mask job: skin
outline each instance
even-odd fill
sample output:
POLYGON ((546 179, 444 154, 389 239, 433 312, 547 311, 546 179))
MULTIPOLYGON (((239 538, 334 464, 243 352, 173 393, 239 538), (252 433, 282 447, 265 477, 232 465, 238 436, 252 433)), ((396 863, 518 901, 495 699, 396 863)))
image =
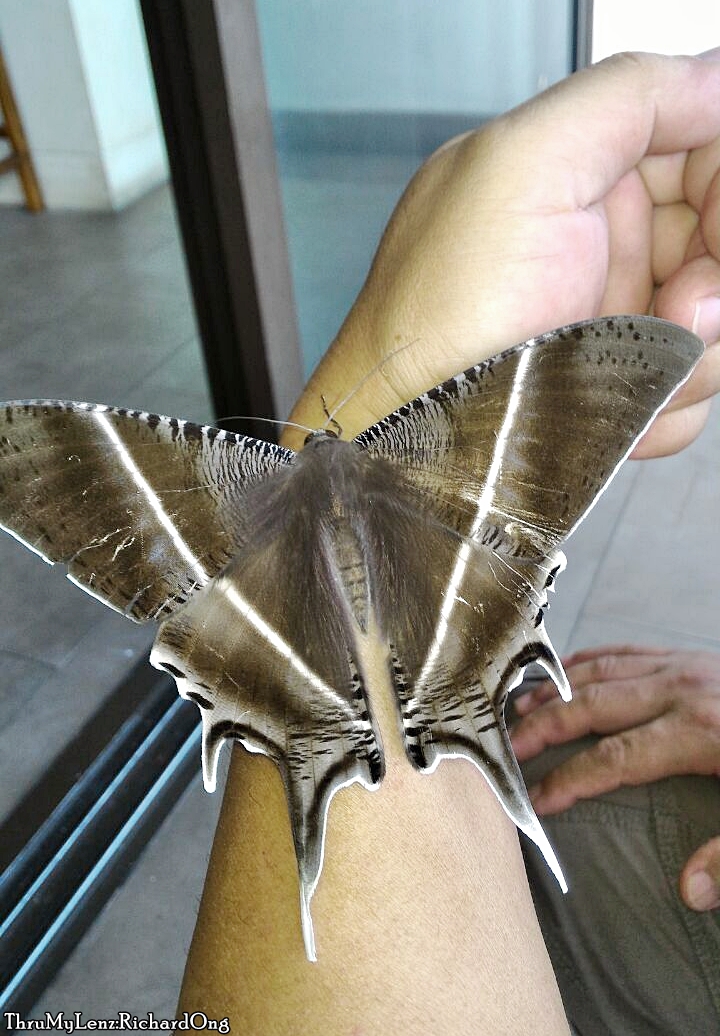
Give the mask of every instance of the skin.
MULTIPOLYGON (((720 387, 720 132, 718 52, 707 58, 665 58, 648 55, 620 55, 570 78, 479 131, 454 140, 432 156, 409 185, 388 226, 367 281, 336 341, 318 366, 291 418, 314 428, 325 424, 321 395, 331 409, 382 363, 377 376, 366 381, 338 414, 348 438, 425 389, 500 350, 550 328, 597 315, 650 312, 695 330, 710 347, 698 369, 654 426, 635 456, 658 456, 682 449, 702 430, 711 397, 720 387)), ((288 434, 288 443, 300 448, 303 435, 288 434)))
MULTIPOLYGON (((535 333, 593 315, 654 310, 718 342, 720 330, 720 63, 714 60, 623 56, 582 72, 481 130, 445 145, 416 174, 391 220, 362 293, 291 417, 312 428, 325 424, 321 395, 331 408, 348 397, 337 416, 349 438, 397 406, 450 375, 535 333)), ((280 780, 270 762, 235 750, 179 1008, 229 1016, 234 1029, 256 1033, 379 1033, 416 1027, 436 1033, 567 1033, 567 1025, 532 908, 515 832, 478 772, 462 761, 443 763, 431 778, 414 772, 404 758, 380 672, 369 683, 385 746, 388 773, 378 793, 346 788, 330 806, 326 863, 313 904, 320 963, 306 964, 299 933, 297 880, 280 780)), ((720 349, 712 346, 693 377, 646 437, 638 455, 650 456, 680 449, 701 431, 709 398, 720 386, 720 349)), ((288 432, 287 444, 300 448, 303 433, 288 432)))
MULTIPOLYGON (((591 749, 580 752, 550 772, 530 793, 538 815, 561 812, 577 801, 626 785, 644 784, 669 775, 693 773, 720 777, 720 658, 712 653, 673 651, 631 646, 609 646, 578 652, 564 661, 573 692, 573 702, 558 709, 550 696, 556 693, 547 682, 517 700, 514 707, 521 718, 511 735, 518 760, 524 761, 540 753, 546 746, 570 742, 591 733, 603 735, 591 749)), ((687 906, 700 910, 720 908, 720 836, 700 847, 687 862, 679 878, 680 892, 687 906)))

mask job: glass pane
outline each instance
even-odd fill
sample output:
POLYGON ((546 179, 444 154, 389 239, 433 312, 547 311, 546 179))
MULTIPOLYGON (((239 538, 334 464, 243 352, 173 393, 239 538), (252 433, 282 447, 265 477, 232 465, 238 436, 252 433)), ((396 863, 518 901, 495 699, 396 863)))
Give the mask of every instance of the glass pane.
POLYGON ((330 343, 362 283, 383 228, 404 186, 425 157, 451 136, 477 126, 567 75, 570 70, 573 4, 569 2, 513 0, 501 5, 485 0, 439 4, 429 0, 301 0, 289 5, 257 0, 268 92, 273 118, 306 374, 310 373, 330 343))
MULTIPOLYGON (((8 195, 17 188, 13 175, 3 178, 2 188, 9 203, 0 207, 0 281, 3 287, 0 314, 0 400, 43 398, 74 399, 169 413, 206 422, 212 413, 169 186, 161 185, 120 211, 63 211, 55 205, 65 185, 60 155, 50 159, 43 153, 43 128, 53 113, 26 103, 23 114, 30 143, 37 142, 35 161, 50 209, 33 216, 8 195)), ((0 536, 0 755, 3 761, 0 788, 1 823, 138 660, 146 656, 155 629, 128 622, 67 582, 63 566, 51 568, 5 533, 0 536)), ((9 68, 29 60, 22 33, 5 11, 3 46, 9 68)), ((113 40, 128 56, 143 38, 138 15, 127 23, 129 37, 113 40)), ((134 114, 129 96, 118 100, 114 129, 119 140, 134 114)), ((77 112, 68 112, 60 132, 68 136, 83 129, 77 112)), ((62 93, 73 73, 59 71, 51 89, 62 93)), ((75 38, 60 23, 53 38, 58 47, 75 38)), ((20 75, 14 87, 19 105, 29 95, 20 75)), ((61 21, 62 6, 58 4, 54 15, 61 21)), ((156 146, 163 148, 159 125, 156 146)), ((85 186, 69 183, 68 190, 85 186)))

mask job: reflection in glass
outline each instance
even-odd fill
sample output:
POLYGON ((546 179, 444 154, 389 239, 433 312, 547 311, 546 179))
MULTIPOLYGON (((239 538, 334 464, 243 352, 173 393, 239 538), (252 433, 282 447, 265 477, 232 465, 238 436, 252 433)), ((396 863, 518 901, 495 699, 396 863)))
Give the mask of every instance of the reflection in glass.
POLYGON ((383 228, 403 188, 423 159, 446 139, 477 126, 568 74, 570 69, 572 4, 516 0, 500 5, 485 0, 441 5, 429 0, 361 0, 302 0, 289 6, 257 0, 267 84, 273 118, 306 374, 310 373, 336 333, 362 283, 383 228))

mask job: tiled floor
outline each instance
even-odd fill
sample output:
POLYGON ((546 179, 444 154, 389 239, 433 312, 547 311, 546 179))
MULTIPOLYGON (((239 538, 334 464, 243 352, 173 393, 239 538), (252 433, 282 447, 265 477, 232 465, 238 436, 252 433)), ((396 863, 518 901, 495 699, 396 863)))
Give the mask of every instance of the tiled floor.
MULTIPOLYGON (((0 273, 5 301, 0 319, 0 396, 83 396, 206 418, 209 410, 167 191, 158 191, 120 217, 45 216, 35 219, 16 212, 0 212, 0 273)), ((720 447, 720 421, 716 412, 701 439, 677 458, 626 466, 568 546, 568 564, 547 619, 548 630, 559 650, 613 640, 720 649, 717 621, 717 573, 720 569, 720 494, 715 473, 720 447)), ((63 741, 81 713, 94 710, 100 693, 147 647, 147 633, 100 608, 8 539, 0 539, 1 661, 3 775, 0 812, 7 808, 63 741)), ((220 796, 205 796, 197 778, 35 1008, 34 1017, 48 1010, 83 1011, 86 1016, 110 1017, 119 1009, 171 1018, 191 934, 220 796)), ((301 323, 314 356, 331 334, 364 273, 369 237, 375 237, 412 165, 400 162, 385 170, 376 167, 364 209, 354 211, 332 253, 323 213, 348 216, 358 187, 349 165, 337 166, 328 188, 332 202, 323 203, 323 184, 311 167, 289 169, 285 195, 294 207, 289 219, 301 323), (311 257, 301 273, 297 255, 311 257)))
MULTIPOLYGON (((0 210, 0 278, 3 300, 0 310, 0 396, 3 400, 45 397, 97 401, 167 412, 207 422, 211 412, 169 191, 162 189, 151 194, 121 216, 45 213, 35 216, 14 209, 0 210)), ((97 708, 103 696, 147 650, 153 633, 103 608, 64 579, 61 570, 49 568, 7 536, 0 537, 0 720, 0 739, 4 774, 13 776, 0 782, 0 818, 6 815, 69 738, 97 708)))

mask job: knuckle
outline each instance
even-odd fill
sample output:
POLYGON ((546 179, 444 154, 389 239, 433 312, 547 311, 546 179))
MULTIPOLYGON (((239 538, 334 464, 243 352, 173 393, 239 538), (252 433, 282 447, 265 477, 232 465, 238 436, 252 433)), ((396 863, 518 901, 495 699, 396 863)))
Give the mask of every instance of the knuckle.
POLYGON ((651 66, 653 55, 628 50, 616 53, 606 58, 600 63, 612 68, 620 74, 624 74, 628 72, 646 74, 651 66))
POLYGON ((603 692, 602 685, 596 681, 587 685, 583 690, 582 699, 585 709, 591 713, 594 713, 603 708, 603 692))
POLYGON ((688 670, 683 673, 676 687, 674 706, 676 712, 684 716, 686 721, 709 734, 720 735, 720 694, 715 686, 709 685, 705 674, 697 670, 688 670))
POLYGON ((591 667, 591 682, 595 684, 606 682, 615 678, 618 668, 618 663, 617 656, 606 654, 595 658, 591 667))
MULTIPOLYGON (((544 745, 555 743, 564 738, 568 717, 558 708, 556 702, 546 704, 523 719, 526 735, 535 741, 544 745)), ((567 709, 568 705, 563 704, 562 708, 567 709)))
POLYGON ((599 763, 605 768, 610 770, 620 778, 626 771, 629 759, 632 754, 633 744, 632 735, 626 731, 603 738, 598 742, 593 751, 599 763))
POLYGON ((533 712, 523 718, 523 725, 526 731, 535 738, 544 736, 546 732, 553 728, 552 715, 548 716, 548 710, 544 708, 533 712))
POLYGON ((720 699, 699 699, 694 704, 694 712, 696 721, 701 727, 710 731, 720 732, 720 699))
POLYGON ((688 668, 683 668, 678 675, 677 681, 680 691, 696 694, 704 690, 707 680, 706 674, 697 668, 690 667, 688 668))

